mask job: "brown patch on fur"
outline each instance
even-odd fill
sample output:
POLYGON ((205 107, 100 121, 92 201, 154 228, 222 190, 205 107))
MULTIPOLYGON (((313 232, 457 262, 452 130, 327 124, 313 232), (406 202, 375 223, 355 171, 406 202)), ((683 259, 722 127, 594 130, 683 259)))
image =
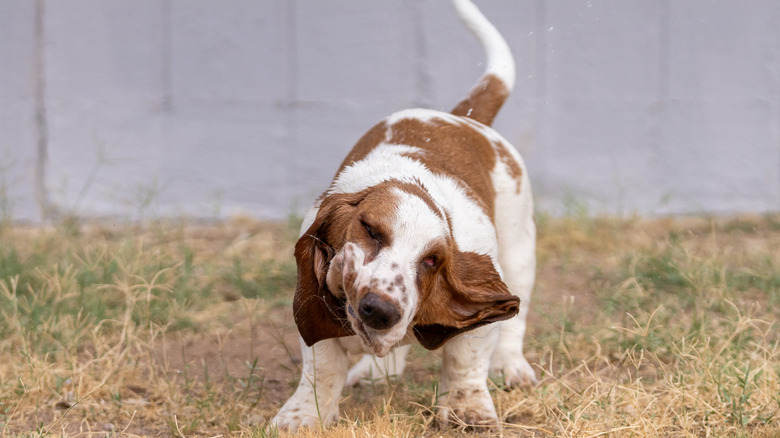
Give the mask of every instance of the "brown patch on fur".
MULTIPOLYGON (((449 176, 459 182, 467 195, 480 205, 491 219, 493 218, 495 192, 490 176, 498 158, 507 166, 510 175, 516 179, 519 191, 522 171, 519 165, 502 145, 495 145, 474 127, 467 123, 451 123, 442 119, 421 120, 413 118, 406 118, 398 121, 392 125, 382 122, 371 128, 356 144, 343 161, 337 173, 339 174, 348 166, 363 159, 381 143, 412 146, 422 151, 405 155, 426 165, 431 172, 449 176)), ((435 214, 441 215, 440 210, 423 185, 396 181, 396 187, 423 200, 435 214)))
POLYGON ((450 399, 454 400, 457 402, 462 402, 466 400, 470 400, 479 395, 482 389, 458 389, 453 391, 452 391, 450 395, 450 399))
POLYGON ((500 160, 506 167, 510 176, 516 181, 516 193, 520 193, 523 172, 519 164, 509 152, 504 145, 496 144, 495 146, 495 150, 500 160))
POLYGON ((435 349, 457 334, 476 328, 482 325, 511 318, 519 311, 519 298, 511 294, 495 269, 489 256, 468 252, 459 252, 451 242, 449 254, 439 254, 440 266, 436 272, 421 272, 418 278, 420 294, 420 305, 414 320, 414 333, 420 343, 427 349, 435 349))
POLYGON ((423 153, 409 154, 410 157, 422 163, 433 172, 447 175, 462 183, 462 187, 486 212, 491 219, 493 218, 495 191, 489 174, 495 165, 496 155, 493 146, 485 136, 467 123, 455 124, 439 119, 434 119, 425 121, 413 118, 406 118, 398 121, 389 127, 390 134, 388 143, 411 146, 421 149, 423 153))
POLYGON ((390 180, 368 188, 363 191, 367 193, 357 209, 344 236, 344 241, 352 242, 358 245, 366 255, 366 262, 372 261, 378 254, 381 249, 392 245, 394 238, 391 220, 394 216, 397 208, 398 198, 393 192, 398 182, 390 180), (368 232, 363 224, 369 225, 373 233, 373 238, 368 232))
POLYGON ((395 186, 399 189, 405 192, 421 199, 428 207, 432 212, 441 218, 444 219, 443 215, 439 207, 421 183, 416 184, 397 181, 395 186))
POLYGON ((344 278, 344 280, 346 283, 353 284, 356 279, 357 274, 355 272, 351 272, 347 274, 346 274, 344 278))
POLYGON ((452 110, 452 114, 470 118, 486 125, 490 126, 499 110, 508 97, 510 92, 504 82, 494 75, 488 74, 483 77, 476 87, 473 88, 468 96, 463 100, 452 110))
POLYGON ((331 260, 339 248, 344 245, 343 234, 347 228, 349 219, 356 206, 362 198, 360 194, 341 194, 324 197, 314 222, 299 239, 295 246, 295 255, 298 271, 298 280, 293 305, 294 319, 305 342, 310 346, 322 339, 347 336, 354 334, 347 320, 344 301, 337 298, 328 288, 326 281, 327 271, 331 260))

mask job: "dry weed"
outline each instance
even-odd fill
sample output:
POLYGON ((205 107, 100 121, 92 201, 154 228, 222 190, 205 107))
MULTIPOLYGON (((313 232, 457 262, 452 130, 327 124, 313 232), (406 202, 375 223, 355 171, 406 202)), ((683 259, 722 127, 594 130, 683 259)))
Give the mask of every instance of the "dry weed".
MULTIPOLYGON (((345 389, 341 421, 331 428, 303 431, 301 436, 389 437, 446 436, 780 436, 780 361, 778 323, 780 312, 780 223, 775 216, 720 219, 668 219, 546 218, 540 222, 538 278, 526 342, 527 357, 536 366, 541 382, 533 388, 502 388, 498 382, 491 387, 502 424, 497 430, 437 429, 433 416, 439 363, 437 354, 414 347, 406 375, 386 384, 345 389)), ((243 218, 226 223, 208 224, 173 223, 140 225, 87 224, 52 227, 2 226, 0 253, 0 431, 7 436, 267 436, 265 424, 295 387, 300 359, 289 304, 296 279, 291 247, 295 234, 294 225, 266 224, 243 218)))

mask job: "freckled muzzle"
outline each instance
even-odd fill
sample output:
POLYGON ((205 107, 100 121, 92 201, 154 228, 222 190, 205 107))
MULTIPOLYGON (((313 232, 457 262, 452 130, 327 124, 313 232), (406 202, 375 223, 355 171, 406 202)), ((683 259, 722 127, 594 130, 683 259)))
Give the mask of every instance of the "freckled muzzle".
POLYGON ((388 288, 392 283, 385 274, 374 278, 374 270, 365 266, 365 255, 359 247, 348 241, 343 248, 342 259, 342 271, 343 287, 347 300, 347 312, 355 331, 372 351, 378 355, 386 354, 384 348, 396 342, 395 338, 399 331, 401 337, 405 334, 405 330, 395 330, 403 317, 403 309, 388 288))

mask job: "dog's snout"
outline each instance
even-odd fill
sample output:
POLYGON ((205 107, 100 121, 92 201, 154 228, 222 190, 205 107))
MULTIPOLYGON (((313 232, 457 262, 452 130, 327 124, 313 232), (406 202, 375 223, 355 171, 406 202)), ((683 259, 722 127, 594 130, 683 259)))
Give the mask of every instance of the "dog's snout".
POLYGON ((370 292, 360 301, 358 308, 358 313, 364 324, 374 329, 381 330, 387 329, 395 325, 400 319, 401 315, 397 308, 391 303, 383 299, 377 294, 370 292))

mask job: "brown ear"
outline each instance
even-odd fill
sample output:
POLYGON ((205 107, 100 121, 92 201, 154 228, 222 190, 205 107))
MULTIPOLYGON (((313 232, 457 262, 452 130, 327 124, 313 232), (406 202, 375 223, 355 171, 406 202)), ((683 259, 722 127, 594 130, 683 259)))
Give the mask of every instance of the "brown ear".
POLYGON ((295 246, 295 256, 297 264, 298 280, 293 305, 294 319, 301 335, 307 345, 311 346, 322 339, 349 336, 354 334, 347 319, 344 300, 336 297, 328 288, 326 282, 327 273, 331 260, 343 244, 344 233, 359 199, 356 194, 335 194, 324 198, 314 222, 301 236, 295 246))
POLYGON ((428 286, 429 290, 421 292, 425 295, 415 318, 414 335, 425 348, 432 350, 438 348, 448 340, 456 335, 489 323, 509 319, 518 313, 520 299, 509 292, 507 287, 495 269, 489 256, 468 252, 455 251, 450 260, 446 261, 440 272, 428 286))

